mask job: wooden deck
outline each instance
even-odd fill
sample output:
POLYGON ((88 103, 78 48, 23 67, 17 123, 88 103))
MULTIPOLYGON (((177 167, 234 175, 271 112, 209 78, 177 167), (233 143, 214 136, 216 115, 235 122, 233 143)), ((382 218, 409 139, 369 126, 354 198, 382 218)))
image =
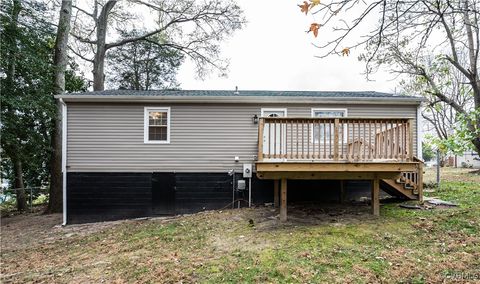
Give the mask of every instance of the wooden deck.
POLYGON ((280 204, 280 216, 282 221, 286 220, 287 189, 288 179, 371 180, 372 188, 372 214, 379 215, 379 193, 380 187, 391 194, 412 199, 422 199, 423 186, 423 162, 413 156, 413 136, 411 122, 407 119, 349 118, 261 118, 259 124, 258 160, 256 164, 257 178, 275 180, 275 202, 280 204))

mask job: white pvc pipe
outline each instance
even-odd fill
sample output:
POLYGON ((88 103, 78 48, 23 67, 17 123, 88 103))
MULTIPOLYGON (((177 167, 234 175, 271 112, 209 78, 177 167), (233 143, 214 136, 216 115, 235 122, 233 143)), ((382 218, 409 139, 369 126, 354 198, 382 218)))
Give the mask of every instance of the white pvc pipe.
POLYGON ((251 208, 251 178, 249 178, 249 187, 248 185, 249 189, 249 208, 251 208))

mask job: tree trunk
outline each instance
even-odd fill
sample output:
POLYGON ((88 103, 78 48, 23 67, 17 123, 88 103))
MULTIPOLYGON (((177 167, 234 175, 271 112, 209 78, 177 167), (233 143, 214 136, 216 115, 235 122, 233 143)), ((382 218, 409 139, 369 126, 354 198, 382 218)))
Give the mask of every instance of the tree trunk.
MULTIPOLYGON (((56 100, 56 113, 52 122, 54 128, 51 139, 52 151, 50 165, 50 183, 49 202, 47 210, 47 213, 62 212, 63 193, 62 164, 62 137, 61 126, 62 116, 61 103, 56 100)), ((57 35, 55 44, 54 63, 54 95, 59 95, 64 93, 65 89, 65 72, 68 60, 67 53, 68 35, 69 37, 72 5, 72 0, 63 0, 61 6, 57 35)))
MULTIPOLYGON (((11 34, 16 35, 12 38, 3 40, 10 40, 14 41, 13 48, 9 55, 9 60, 7 62, 7 70, 5 84, 5 89, 13 91, 15 86, 16 61, 18 50, 17 45, 15 42, 18 35, 17 31, 19 14, 22 9, 21 2, 18 0, 14 0, 12 4, 12 9, 10 14, 11 18, 11 24, 6 26, 5 29, 9 29, 11 34)), ((23 177, 23 173, 20 150, 16 147, 18 146, 10 145, 4 148, 12 163, 14 174, 14 185, 17 203, 17 207, 18 211, 23 211, 27 209, 23 177)), ((11 107, 7 106, 3 106, 6 110, 8 116, 14 117, 15 110, 11 107)), ((18 140, 11 142, 15 144, 18 140)))
POLYGON ((478 138, 475 138, 472 142, 474 146, 477 153, 480 154, 480 137, 476 137, 478 138))
POLYGON ((116 0, 109 0, 103 7, 98 18, 96 20, 97 27, 96 30, 97 35, 96 42, 96 50, 94 59, 93 70, 93 87, 94 91, 100 91, 104 90, 105 75, 104 74, 104 65, 106 52, 107 48, 106 43, 106 36, 108 21, 108 16, 111 10, 117 2, 116 0))
POLYGON ((14 166, 14 175, 15 179, 14 186, 16 190, 17 208, 18 211, 24 211, 28 208, 27 207, 24 184, 23 177, 23 173, 22 164, 19 158, 14 158, 13 162, 14 166))

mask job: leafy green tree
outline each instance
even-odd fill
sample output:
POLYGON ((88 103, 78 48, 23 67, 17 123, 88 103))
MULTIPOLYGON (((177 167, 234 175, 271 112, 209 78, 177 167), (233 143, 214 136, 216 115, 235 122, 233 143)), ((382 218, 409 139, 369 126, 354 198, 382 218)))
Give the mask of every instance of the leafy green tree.
MULTIPOLYGON (((0 68, 2 76, 0 80, 1 104, 1 115, 2 177, 9 181, 12 188, 36 187, 49 185, 49 176, 51 149, 52 118, 55 114, 55 103, 52 95, 53 91, 52 75, 53 71, 52 57, 55 34, 50 24, 36 17, 46 7, 35 1, 14 1, 2 1, 0 12, 0 35, 2 39, 0 43, 0 68)), ((75 74, 76 67, 72 62, 67 75, 67 85, 70 91, 86 89, 84 80, 75 74)), ((17 193, 17 206, 19 210, 24 210, 26 205, 24 192, 20 189, 17 193)))
MULTIPOLYGON (((184 55, 178 51, 167 47, 159 47, 150 41, 160 42, 161 38, 157 35, 148 40, 142 40, 119 46, 116 51, 107 55, 107 81, 110 86, 120 89, 145 90, 154 89, 174 89, 179 87, 176 77, 179 68, 184 59, 184 55)), ((141 33, 136 31, 123 35, 123 37, 136 37, 141 33)))
POLYGON ((422 156, 425 161, 429 161, 433 159, 435 156, 435 152, 432 143, 429 143, 429 141, 425 139, 424 140, 422 144, 422 156))
POLYGON ((439 99, 434 95, 435 91, 432 87, 431 81, 436 86, 436 90, 444 94, 449 100, 457 102, 458 105, 467 110, 473 110, 473 94, 470 84, 465 84, 463 75, 457 70, 451 67, 449 63, 433 56, 425 54, 416 60, 421 64, 429 77, 421 76, 411 76, 401 81, 402 93, 409 94, 420 94, 428 100, 423 106, 422 117, 429 123, 425 126, 431 126, 426 131, 436 133, 436 145, 445 152, 454 153, 459 153, 466 150, 470 150, 474 148, 472 142, 476 137, 467 134, 472 133, 467 127, 467 121, 475 119, 471 117, 467 120, 464 113, 460 113, 453 107, 449 104, 439 99))

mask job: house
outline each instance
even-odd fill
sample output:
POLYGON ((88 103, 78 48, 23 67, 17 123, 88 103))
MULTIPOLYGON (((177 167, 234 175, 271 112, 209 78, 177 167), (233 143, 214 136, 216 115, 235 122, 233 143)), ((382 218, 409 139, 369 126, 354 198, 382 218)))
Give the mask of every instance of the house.
POLYGON ((68 94, 57 96, 63 104, 63 127, 64 223, 73 223, 157 215, 187 213, 233 206, 271 202, 280 205, 281 220, 287 219, 287 184, 289 201, 310 200, 325 197, 330 200, 346 197, 355 188, 361 187, 371 192, 373 214, 379 214, 379 190, 410 199, 422 199, 422 176, 420 118, 421 98, 374 92, 238 91, 209 91, 179 90, 150 91, 111 90, 68 94))
POLYGON ((467 168, 480 169, 480 155, 474 151, 470 150, 471 151, 465 151, 463 154, 454 156, 454 162, 451 164, 458 168, 467 168))

